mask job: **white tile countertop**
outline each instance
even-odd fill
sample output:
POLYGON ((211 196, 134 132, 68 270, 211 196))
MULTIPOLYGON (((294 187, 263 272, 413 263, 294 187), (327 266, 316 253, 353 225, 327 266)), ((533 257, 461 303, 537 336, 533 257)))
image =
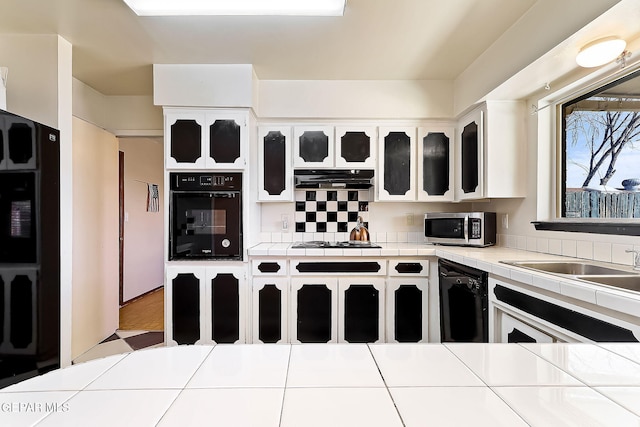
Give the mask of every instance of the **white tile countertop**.
POLYGON ((377 243, 382 248, 346 249, 296 249, 291 247, 294 243, 261 243, 249 249, 249 257, 279 256, 284 257, 359 257, 363 256, 380 257, 427 257, 434 256, 463 264, 518 282, 602 307, 637 316, 640 311, 640 292, 636 292, 578 280, 572 278, 536 271, 502 263, 502 261, 521 261, 564 260, 579 261, 608 266, 627 271, 630 274, 639 274, 629 266, 582 259, 497 246, 483 248, 433 245, 422 243, 377 243))
POLYGON ((188 426, 251 426, 255 427, 356 426, 378 427, 459 426, 640 426, 640 344, 326 344, 274 345, 243 345, 193 346, 166 347, 139 351, 83 363, 33 378, 0 390, 0 425, 39 426, 83 425, 188 426))

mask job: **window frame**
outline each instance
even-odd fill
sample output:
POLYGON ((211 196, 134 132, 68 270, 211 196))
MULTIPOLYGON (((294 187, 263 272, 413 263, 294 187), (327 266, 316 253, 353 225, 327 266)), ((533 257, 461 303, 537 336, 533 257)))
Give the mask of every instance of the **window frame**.
POLYGON ((549 132, 549 144, 538 148, 539 155, 547 148, 551 148, 553 153, 552 164, 546 168, 538 166, 538 177, 546 172, 553 174, 551 178, 553 195, 547 213, 543 214, 545 207, 540 208, 541 190, 537 191, 538 220, 531 222, 537 230, 640 236, 640 218, 567 218, 563 216, 565 212, 565 188, 566 174, 564 165, 566 161, 566 142, 564 137, 565 119, 563 112, 563 107, 580 99, 584 99, 612 86, 633 78, 640 79, 640 63, 635 66, 616 70, 608 76, 591 83, 585 82, 579 85, 573 86, 574 90, 569 93, 565 91, 557 98, 551 96, 540 100, 535 112, 540 115, 543 110, 548 108, 546 120, 539 118, 538 129, 538 145, 542 141, 541 136, 543 132, 549 132))

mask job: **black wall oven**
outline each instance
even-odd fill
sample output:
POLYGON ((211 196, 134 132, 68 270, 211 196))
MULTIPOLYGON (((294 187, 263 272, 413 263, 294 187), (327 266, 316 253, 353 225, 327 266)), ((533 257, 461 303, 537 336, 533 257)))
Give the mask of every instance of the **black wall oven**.
POLYGON ((488 306, 487 273, 467 266, 440 259, 438 262, 439 278, 441 342, 488 342, 488 306))
POLYGON ((169 260, 242 260, 242 173, 205 173, 170 173, 170 203, 169 260))

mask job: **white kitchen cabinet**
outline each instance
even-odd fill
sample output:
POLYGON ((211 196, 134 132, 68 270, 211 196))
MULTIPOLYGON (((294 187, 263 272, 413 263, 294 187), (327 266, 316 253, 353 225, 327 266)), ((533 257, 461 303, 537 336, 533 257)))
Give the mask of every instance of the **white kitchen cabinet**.
POLYGON ((248 111, 223 110, 215 109, 185 109, 165 108, 165 169, 244 169, 246 162, 246 154, 248 143, 248 111))
POLYGON ((499 311, 500 339, 498 342, 505 343, 550 343, 554 342, 554 338, 550 335, 541 331, 526 323, 504 312, 499 311))
POLYGON ((332 126, 294 126, 294 138, 293 165, 297 168, 329 168, 334 167, 335 163, 334 158, 334 130, 332 126))
POLYGON ((386 284, 386 342, 428 342, 428 290, 429 260, 390 260, 389 271, 389 278, 386 284))
POLYGON ((291 127, 287 126, 260 126, 258 130, 258 200, 263 202, 272 201, 293 201, 293 174, 291 162, 291 127))
POLYGON ((338 282, 338 342, 359 343, 385 343, 385 282, 383 277, 339 277, 338 282))
POLYGON ((206 268, 205 298, 206 302, 205 309, 205 333, 208 342, 222 344, 242 343, 246 342, 246 321, 247 317, 246 302, 247 296, 246 291, 247 287, 246 272, 244 267, 218 266, 206 268))
POLYGON ((166 268, 165 335, 170 345, 182 344, 239 343, 245 342, 246 332, 246 275, 244 266, 220 266, 168 265, 166 268))
POLYGON ((416 197, 415 161, 416 143, 416 127, 379 127, 378 144, 377 196, 379 201, 414 201, 416 197))
POLYGON ((417 201, 453 201, 455 196, 454 175, 454 148, 455 132, 453 126, 441 125, 419 127, 417 145, 417 201))
POLYGON ((375 169, 377 159, 376 154, 377 128, 374 126, 362 126, 354 125, 352 126, 339 126, 335 128, 335 167, 341 168, 375 169))
POLYGON ((196 344, 202 342, 204 327, 206 320, 204 314, 206 310, 205 292, 206 272, 206 267, 184 266, 167 266, 165 284, 165 340, 168 345, 196 344))
POLYGON ((455 153, 456 157, 456 200, 522 197, 526 197, 526 157, 525 112, 524 101, 487 101, 462 117, 458 122, 455 153))
POLYGON ((290 342, 295 343, 336 343, 338 339, 338 282, 336 278, 328 277, 292 277, 291 281, 290 302, 290 342))
POLYGON ((289 281, 287 277, 277 276, 272 277, 254 277, 252 284, 252 343, 289 343, 288 327, 289 281))

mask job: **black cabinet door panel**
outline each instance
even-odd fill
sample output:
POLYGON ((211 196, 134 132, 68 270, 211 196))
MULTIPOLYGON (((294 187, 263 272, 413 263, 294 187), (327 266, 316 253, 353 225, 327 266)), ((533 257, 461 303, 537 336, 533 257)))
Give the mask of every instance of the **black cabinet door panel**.
POLYGON ((233 343, 239 340, 240 336, 239 323, 240 318, 239 297, 239 281, 233 274, 227 273, 222 273, 217 275, 212 280, 212 338, 217 343, 233 343))
POLYGON ((400 285, 393 295, 394 301, 394 339, 400 342, 419 342, 422 338, 423 333, 422 328, 422 314, 423 310, 422 303, 422 291, 414 285, 400 285))
POLYGON ((472 122, 464 127, 462 134, 461 151, 462 188, 464 193, 469 193, 473 192, 477 189, 479 181, 479 169, 478 165, 479 157, 479 146, 478 123, 472 122))
POLYGON ((195 163, 201 156, 201 150, 202 130, 200 125, 194 120, 186 120, 180 119, 170 126, 171 150, 170 156, 178 162, 183 163, 195 163))
POLYGON ((411 184, 411 145, 410 138, 405 132, 390 132, 384 138, 384 189, 391 195, 404 195, 410 190, 411 184))
POLYGON ((449 163, 450 155, 449 148, 450 146, 449 139, 445 134, 441 133, 428 133, 423 139, 422 155, 423 167, 423 176, 422 189, 428 194, 432 196, 440 196, 445 194, 449 189, 449 163))
POLYGON ((297 292, 297 338, 300 342, 307 343, 325 343, 330 342, 332 333, 332 292, 326 285, 318 284, 305 284, 297 292))
POLYGON ((261 342, 266 343, 276 343, 282 339, 282 327, 281 323, 282 309, 281 298, 282 292, 273 284, 268 284, 258 291, 258 337, 261 342))
POLYGON ((379 292, 373 285, 367 284, 354 284, 344 291, 344 308, 345 312, 344 319, 344 338, 346 342, 355 343, 365 343, 374 342, 379 339, 379 318, 380 314, 379 305, 379 292))
POLYGON ((194 344, 200 337, 200 323, 199 294, 200 280, 192 273, 186 274, 178 274, 172 281, 172 295, 173 339, 179 344, 194 344))
POLYGON ((241 127, 233 120, 215 120, 210 127, 210 132, 209 151, 210 157, 214 159, 216 163, 234 163, 240 157, 241 151, 241 127))
POLYGON ((319 163, 324 161, 328 157, 329 143, 328 136, 322 131, 305 131, 300 137, 298 143, 300 156, 305 162, 314 163, 319 163))
POLYGON ((263 157, 264 189, 269 195, 280 195, 286 188, 286 138, 280 131, 270 131, 263 139, 263 143, 264 153, 263 157))
POLYGON ((364 162, 371 156, 370 149, 370 137, 364 132, 346 132, 341 138, 340 145, 341 155, 345 161, 351 163, 360 162, 364 162))

